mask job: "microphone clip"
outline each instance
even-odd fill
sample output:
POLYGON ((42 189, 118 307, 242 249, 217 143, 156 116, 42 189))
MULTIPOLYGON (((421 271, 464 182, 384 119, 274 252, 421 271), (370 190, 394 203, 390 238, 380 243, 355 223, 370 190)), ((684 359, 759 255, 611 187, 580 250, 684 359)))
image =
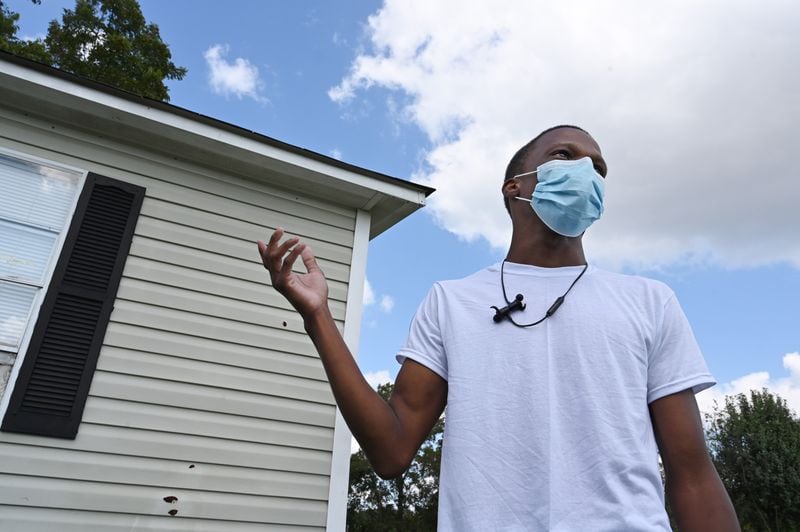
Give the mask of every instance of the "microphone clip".
POLYGON ((524 296, 521 294, 517 294, 514 301, 510 302, 507 306, 500 308, 493 306, 489 307, 495 310, 495 314, 493 317, 494 323, 499 323, 505 319, 509 318, 509 314, 514 311, 523 310, 527 307, 523 302, 524 296))

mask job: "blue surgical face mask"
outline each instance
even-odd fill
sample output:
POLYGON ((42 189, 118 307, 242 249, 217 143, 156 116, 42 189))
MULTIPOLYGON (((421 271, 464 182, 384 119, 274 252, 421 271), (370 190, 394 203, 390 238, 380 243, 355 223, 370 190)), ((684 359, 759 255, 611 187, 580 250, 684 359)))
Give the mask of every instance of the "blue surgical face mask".
POLYGON ((518 197, 516 199, 528 201, 539 218, 551 229, 559 234, 570 237, 575 237, 581 234, 603 214, 604 180, 594 168, 592 161, 588 156, 577 160, 551 160, 541 165, 534 171, 516 175, 515 178, 532 174, 536 174, 538 182, 530 199, 518 197))

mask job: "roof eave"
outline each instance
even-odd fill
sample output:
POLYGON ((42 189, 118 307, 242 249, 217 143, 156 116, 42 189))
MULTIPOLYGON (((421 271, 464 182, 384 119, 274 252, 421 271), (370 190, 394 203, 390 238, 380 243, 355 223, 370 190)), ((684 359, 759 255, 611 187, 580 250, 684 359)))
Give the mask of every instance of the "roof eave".
POLYGON ((181 158, 216 167, 257 180, 268 180, 270 184, 323 199, 344 206, 369 211, 372 216, 370 239, 375 237, 424 205, 426 197, 435 189, 368 170, 163 102, 148 99, 0 51, 0 89, 4 93, 3 104, 81 128, 171 155, 180 154, 181 158))

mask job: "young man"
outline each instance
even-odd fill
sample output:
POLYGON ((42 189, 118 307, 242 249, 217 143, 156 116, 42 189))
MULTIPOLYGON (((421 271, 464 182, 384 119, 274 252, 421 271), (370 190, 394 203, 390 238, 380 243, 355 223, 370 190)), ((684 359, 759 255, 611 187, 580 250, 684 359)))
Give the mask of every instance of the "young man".
POLYGON ((306 329, 318 350, 341 412, 378 474, 386 479, 401 474, 447 404, 439 503, 439 530, 484 530, 638 531, 669 530, 658 460, 659 450, 666 477, 667 496, 680 530, 709 532, 739 530, 734 510, 707 453, 694 393, 714 384, 683 313, 669 287, 655 281, 607 272, 588 265, 582 247, 582 233, 601 215, 606 165, 598 145, 588 133, 574 126, 557 126, 542 133, 519 151, 510 162, 501 190, 513 223, 512 242, 505 261, 463 279, 435 284, 415 315, 407 342, 397 357, 402 365, 388 404, 365 381, 336 328, 327 306, 327 285, 310 249, 293 237, 280 244, 283 230, 277 229, 267 244, 259 241, 259 252, 275 286, 303 316, 306 329), (299 256, 309 272, 301 276, 290 269, 299 256))

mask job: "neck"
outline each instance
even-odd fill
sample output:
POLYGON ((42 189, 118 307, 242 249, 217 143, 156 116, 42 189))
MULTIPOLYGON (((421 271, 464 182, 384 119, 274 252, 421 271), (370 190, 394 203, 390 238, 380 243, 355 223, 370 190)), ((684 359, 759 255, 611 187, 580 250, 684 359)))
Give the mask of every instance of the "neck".
POLYGON ((505 260, 511 262, 549 268, 571 266, 577 266, 587 264, 582 245, 582 237, 564 237, 553 232, 545 227, 540 230, 532 230, 528 228, 524 231, 519 231, 515 228, 512 237, 512 242, 505 260))

